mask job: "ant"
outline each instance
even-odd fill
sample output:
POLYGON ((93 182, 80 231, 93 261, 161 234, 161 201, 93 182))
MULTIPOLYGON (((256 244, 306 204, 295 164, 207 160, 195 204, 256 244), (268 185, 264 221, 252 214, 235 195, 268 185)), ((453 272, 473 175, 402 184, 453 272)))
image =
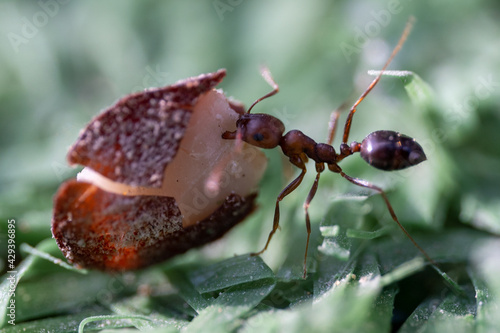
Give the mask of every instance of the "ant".
POLYGON ((329 125, 329 133, 327 143, 318 143, 299 130, 291 130, 285 134, 284 124, 277 118, 268 114, 250 113, 254 106, 261 101, 278 93, 279 87, 271 76, 269 69, 261 68, 261 74, 268 84, 273 88, 271 92, 256 100, 250 107, 247 112, 242 112, 236 122, 237 130, 223 132, 222 139, 234 139, 238 142, 244 141, 249 144, 260 148, 271 149, 279 146, 292 164, 301 169, 301 173, 281 191, 276 201, 273 226, 263 250, 250 255, 260 255, 266 250, 274 234, 279 227, 279 220, 280 216, 279 203, 300 185, 306 172, 306 162, 310 159, 314 160, 317 175, 303 206, 305 211, 307 235, 306 247, 304 259, 304 279, 307 273, 306 265, 311 227, 308 209, 310 204, 316 193, 321 173, 325 170, 325 163, 330 171, 338 174, 355 185, 377 191, 382 197, 392 218, 414 245, 432 265, 436 264, 430 257, 417 243, 399 221, 383 189, 367 181, 347 175, 338 164, 346 157, 358 152, 369 165, 385 171, 400 170, 418 164, 426 159, 425 153, 420 145, 412 138, 394 131, 381 130, 370 133, 361 143, 355 142, 347 143, 354 113, 361 102, 380 80, 384 72, 404 43, 412 28, 414 19, 412 16, 407 23, 398 43, 380 72, 350 109, 344 128, 342 141, 338 154, 332 145, 340 112, 340 108, 332 113, 329 125))

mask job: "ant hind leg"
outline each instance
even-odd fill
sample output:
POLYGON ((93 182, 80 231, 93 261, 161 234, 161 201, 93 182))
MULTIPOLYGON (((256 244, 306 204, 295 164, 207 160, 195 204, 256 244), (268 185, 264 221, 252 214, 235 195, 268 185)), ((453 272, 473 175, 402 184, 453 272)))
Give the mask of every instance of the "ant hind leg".
POLYGON ((352 183, 358 186, 371 189, 377 191, 381 195, 392 218, 407 237, 420 252, 421 252, 428 262, 434 266, 437 266, 436 262, 430 257, 427 253, 413 238, 400 222, 397 217, 393 209, 392 205, 391 205, 385 192, 379 187, 365 180, 360 179, 352 177, 346 174, 342 171, 339 171, 340 175, 347 180, 352 183))

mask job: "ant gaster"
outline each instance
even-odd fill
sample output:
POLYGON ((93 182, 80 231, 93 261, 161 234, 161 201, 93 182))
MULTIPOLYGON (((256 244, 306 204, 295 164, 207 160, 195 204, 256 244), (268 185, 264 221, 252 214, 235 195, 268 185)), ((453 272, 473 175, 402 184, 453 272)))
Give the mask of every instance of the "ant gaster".
POLYGON ((301 169, 300 175, 284 188, 277 198, 276 202, 273 226, 263 250, 251 255, 259 255, 266 250, 274 234, 279 227, 279 202, 296 189, 302 181, 306 172, 306 163, 310 158, 314 161, 317 174, 315 180, 304 204, 306 218, 307 238, 304 262, 304 279, 306 275, 306 267, 307 253, 311 229, 308 208, 317 190, 320 176, 325 169, 325 163, 330 171, 339 174, 353 184, 377 191, 382 197, 393 219, 412 242, 431 264, 435 263, 409 234, 399 221, 384 191, 379 187, 364 180, 352 177, 344 173, 338 163, 346 157, 358 152, 367 163, 376 168, 387 171, 400 170, 417 164, 427 159, 422 148, 413 138, 394 131, 381 130, 370 133, 361 143, 355 142, 347 144, 353 116, 359 103, 363 100, 379 81, 384 72, 405 41, 412 27, 412 17, 408 22, 404 31, 396 47, 378 75, 351 108, 346 121, 339 154, 332 145, 340 108, 333 112, 331 118, 327 143, 318 143, 299 130, 291 130, 285 134, 284 124, 277 118, 267 114, 254 114, 250 113, 253 107, 262 100, 274 95, 279 91, 279 87, 272 78, 267 68, 262 68, 261 73, 265 80, 273 87, 272 91, 254 102, 246 113, 242 113, 236 123, 237 130, 232 132, 227 131, 222 135, 222 139, 233 139, 245 142, 257 147, 269 149, 280 146, 283 152, 289 159, 291 163, 301 169))

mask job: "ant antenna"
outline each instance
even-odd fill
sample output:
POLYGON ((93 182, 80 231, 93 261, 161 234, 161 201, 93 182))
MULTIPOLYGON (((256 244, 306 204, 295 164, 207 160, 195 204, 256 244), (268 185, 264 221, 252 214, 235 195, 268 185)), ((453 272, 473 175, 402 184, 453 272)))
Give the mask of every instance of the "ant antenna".
MULTIPOLYGON (((207 180, 205 187, 206 191, 217 192, 219 189, 219 183, 222 176, 223 171, 227 163, 231 160, 232 156, 228 155, 218 163, 207 180)), ((261 66, 260 71, 261 75, 265 80, 273 89, 272 91, 258 99, 252 104, 246 112, 246 114, 249 114, 252 108, 259 102, 265 99, 274 95, 279 92, 279 87, 272 77, 269 68, 266 66, 261 66)), ((235 133, 233 138, 235 141, 233 151, 234 153, 239 154, 243 151, 243 142, 241 130, 238 128, 235 133)))
POLYGON ((410 16, 401 37, 400 38, 390 57, 389 58, 376 78, 372 81, 368 88, 363 93, 351 108, 345 124, 342 144, 347 144, 349 134, 353 116, 356 111, 357 107, 361 102, 375 86, 380 80, 386 69, 396 55, 399 51, 406 40, 409 34, 412 29, 415 19, 413 16, 410 16))
MULTIPOLYGON (((251 110, 256 104, 265 99, 274 95, 279 92, 279 87, 272 77, 269 68, 266 66, 261 66, 260 71, 261 75, 265 80, 273 89, 272 91, 261 97, 254 102, 244 114, 249 114, 251 110)), ((219 163, 210 176, 206 184, 206 190, 217 190, 218 183, 222 174, 223 168, 230 158, 226 157, 224 160, 219 163)), ((242 152, 243 147, 243 143, 242 134, 239 126, 236 131, 232 133, 228 132, 224 133, 222 137, 227 139, 230 138, 235 140, 233 151, 238 154, 242 152)))
POLYGON ((274 95, 279 92, 279 87, 272 77, 269 68, 266 66, 261 66, 260 71, 261 75, 265 80, 273 89, 272 91, 258 99, 250 106, 246 113, 250 113, 251 109, 259 102, 265 99, 274 95))

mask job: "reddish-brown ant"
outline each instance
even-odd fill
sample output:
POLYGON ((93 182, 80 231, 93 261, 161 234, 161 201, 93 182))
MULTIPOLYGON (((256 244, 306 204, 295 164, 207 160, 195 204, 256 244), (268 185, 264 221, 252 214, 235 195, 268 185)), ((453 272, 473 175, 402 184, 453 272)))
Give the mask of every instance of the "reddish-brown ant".
POLYGON ((358 152, 367 163, 376 168, 387 171, 400 170, 417 164, 427 159, 422 148, 413 138, 394 131, 379 130, 369 134, 361 143, 355 142, 347 143, 354 113, 359 104, 363 100, 379 81, 384 72, 405 41, 413 25, 413 19, 410 18, 397 45, 380 72, 351 108, 346 121, 339 154, 331 145, 333 141, 340 110, 333 111, 329 128, 329 133, 327 143, 318 143, 298 130, 291 130, 285 134, 284 124, 277 118, 267 114, 260 114, 250 113, 254 106, 261 101, 276 94, 280 89, 272 78, 267 68, 262 69, 261 73, 264 78, 273 88, 271 92, 256 100, 245 113, 241 113, 237 122, 237 130, 232 132, 226 131, 221 137, 225 139, 233 139, 246 142, 256 147, 269 149, 280 146, 283 152, 289 159, 291 163, 301 169, 301 173, 281 191, 276 201, 273 226, 263 250, 251 255, 259 255, 266 250, 274 234, 279 227, 280 212, 279 207, 279 202, 296 189, 302 181, 306 172, 306 163, 310 158, 314 161, 317 174, 315 180, 304 204, 306 219, 307 237, 304 261, 304 279, 306 275, 306 262, 311 228, 308 210, 310 204, 316 193, 320 176, 325 169, 325 163, 329 170, 339 174, 353 184, 377 191, 382 197, 393 219, 405 234, 430 263, 435 263, 430 257, 414 240, 399 221, 384 191, 379 187, 364 180, 352 177, 344 173, 338 163, 346 157, 358 152))

